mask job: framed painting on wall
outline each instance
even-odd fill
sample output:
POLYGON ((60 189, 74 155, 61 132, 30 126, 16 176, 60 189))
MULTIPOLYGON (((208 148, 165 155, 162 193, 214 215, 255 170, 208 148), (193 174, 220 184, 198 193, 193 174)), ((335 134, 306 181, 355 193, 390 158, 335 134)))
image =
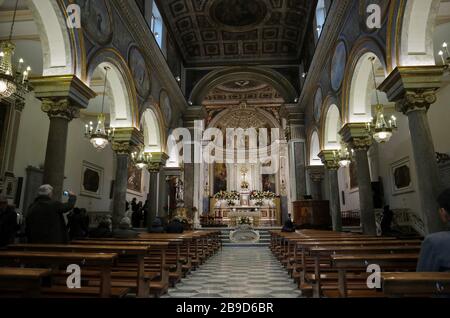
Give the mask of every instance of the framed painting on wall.
POLYGON ((142 170, 137 168, 135 165, 130 162, 128 166, 127 191, 131 193, 141 195, 142 191, 142 170))
POLYGON ((393 195, 397 195, 414 191, 414 187, 411 175, 410 159, 407 157, 402 159, 391 164, 391 177, 392 191, 393 195))
POLYGON ((227 191, 227 168, 225 163, 215 163, 214 166, 214 175, 213 194, 215 194, 221 191, 227 191))
POLYGON ((101 167, 83 160, 82 165, 82 179, 81 186, 80 195, 92 197, 97 198, 101 198, 103 187, 104 169, 101 167))
POLYGON ((274 174, 263 174, 262 177, 262 181, 263 191, 269 191, 275 193, 276 193, 276 179, 274 174))

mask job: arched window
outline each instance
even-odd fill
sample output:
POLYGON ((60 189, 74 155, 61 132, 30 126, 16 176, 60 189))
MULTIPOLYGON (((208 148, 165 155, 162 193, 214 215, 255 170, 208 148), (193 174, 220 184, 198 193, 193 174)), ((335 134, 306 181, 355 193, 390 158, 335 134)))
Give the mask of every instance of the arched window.
POLYGON ((317 39, 319 39, 324 25, 325 23, 326 15, 325 0, 319 0, 316 9, 316 25, 317 35, 317 39))
POLYGON ((155 1, 153 1, 151 18, 150 25, 151 30, 160 48, 162 48, 163 28, 163 21, 159 10, 157 6, 155 1))

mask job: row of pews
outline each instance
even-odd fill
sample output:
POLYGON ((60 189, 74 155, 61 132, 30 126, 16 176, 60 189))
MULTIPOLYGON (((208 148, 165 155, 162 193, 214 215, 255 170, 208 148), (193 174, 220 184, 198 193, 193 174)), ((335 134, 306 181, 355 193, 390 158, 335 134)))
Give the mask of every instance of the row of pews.
POLYGON ((19 244, 11 245, 0 251, 0 297, 24 297, 93 298, 97 297, 108 298, 120 298, 128 296, 144 297, 159 297, 168 291, 169 286, 174 286, 190 273, 196 269, 221 248, 220 231, 193 231, 180 234, 156 233, 141 233, 139 238, 127 239, 115 239, 111 238, 76 240, 66 245, 52 244, 19 244), (77 287, 77 279, 74 275, 73 265, 80 266, 79 285, 77 287))
POLYGON ((399 239, 388 237, 375 237, 351 233, 310 230, 302 230, 292 233, 287 233, 279 231, 270 231, 271 237, 270 249, 286 269, 298 285, 303 295, 317 298, 324 297, 330 298, 341 297, 415 297, 450 296, 450 273, 415 273, 421 246, 421 239, 399 239))

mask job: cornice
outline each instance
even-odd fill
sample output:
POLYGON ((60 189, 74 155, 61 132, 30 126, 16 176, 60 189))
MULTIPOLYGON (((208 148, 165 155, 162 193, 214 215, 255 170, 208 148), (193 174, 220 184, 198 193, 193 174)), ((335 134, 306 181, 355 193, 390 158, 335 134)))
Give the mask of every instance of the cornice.
POLYGON ((177 82, 173 76, 167 64, 167 62, 154 38, 150 34, 150 30, 142 14, 134 1, 124 0, 111 0, 112 3, 120 13, 122 18, 129 29, 130 33, 134 40, 139 46, 148 64, 160 82, 162 87, 166 90, 171 99, 171 105, 174 106, 173 113, 177 113, 184 112, 187 107, 187 102, 177 82))
POLYGON ((320 38, 316 48, 314 56, 306 78, 304 86, 302 90, 298 105, 306 110, 308 101, 310 100, 310 95, 315 93, 315 88, 320 79, 323 69, 329 61, 330 56, 332 56, 336 41, 340 34, 345 23, 349 9, 354 2, 350 0, 340 0, 336 1, 333 1, 320 38))

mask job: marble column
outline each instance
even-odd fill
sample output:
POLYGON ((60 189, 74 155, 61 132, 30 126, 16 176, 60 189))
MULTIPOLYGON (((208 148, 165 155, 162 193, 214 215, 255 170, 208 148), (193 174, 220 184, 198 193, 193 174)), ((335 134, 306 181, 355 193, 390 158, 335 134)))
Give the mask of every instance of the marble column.
POLYGON ((314 200, 322 200, 323 196, 322 195, 322 182, 324 178, 324 166, 308 166, 307 169, 310 179, 311 191, 311 195, 314 200))
POLYGON ((330 212, 332 220, 333 231, 342 231, 342 220, 340 200, 339 192, 338 173, 339 165, 335 159, 333 150, 323 150, 319 155, 326 169, 328 184, 329 200, 330 208, 330 212))
POLYGON ((44 167, 44 177, 43 182, 53 186, 54 190, 53 197, 58 200, 61 199, 63 190, 65 167, 68 127, 69 122, 78 117, 80 109, 86 108, 89 102, 96 94, 75 76, 49 76, 45 77, 34 78, 30 80, 35 92, 35 97, 42 101, 41 108, 49 117, 50 123, 44 167))
POLYGON ((116 167, 113 198, 113 205, 112 218, 113 228, 117 228, 121 220, 126 215, 126 198, 128 179, 128 169, 131 153, 139 148, 143 145, 143 134, 135 128, 116 128, 115 133, 114 140, 112 144, 112 148, 115 153, 116 161, 116 167))
POLYGON ((444 225, 440 219, 438 212, 438 205, 436 199, 442 189, 442 185, 435 153, 435 149, 427 116, 427 112, 431 104, 435 103, 436 99, 436 90, 440 89, 443 73, 443 67, 439 66, 412 66, 410 67, 398 67, 389 75, 381 85, 380 89, 387 93, 389 100, 396 103, 396 109, 408 117, 415 168, 417 176, 417 188, 422 210, 424 223, 427 233, 432 233, 444 230, 444 225))
POLYGON ((150 230, 153 222, 156 218, 158 215, 158 202, 157 197, 158 191, 157 191, 159 179, 159 172, 155 171, 150 171, 149 169, 149 191, 147 199, 149 203, 149 210, 147 216, 146 224, 148 229, 150 230))
POLYGON ((367 235, 377 235, 374 208, 372 186, 370 172, 368 157, 367 153, 372 143, 372 137, 370 136, 366 127, 366 123, 347 123, 340 131, 342 138, 354 152, 354 158, 357 170, 359 191, 361 221, 363 233, 367 235))
POLYGON ((166 214, 164 212, 159 210, 160 190, 166 186, 165 178, 161 178, 161 169, 165 166, 167 161, 169 157, 166 153, 162 152, 152 152, 151 155, 150 163, 148 166, 148 170, 150 174, 148 199, 150 203, 149 211, 148 216, 146 221, 148 230, 150 231, 152 223, 158 215, 162 217, 166 214))

